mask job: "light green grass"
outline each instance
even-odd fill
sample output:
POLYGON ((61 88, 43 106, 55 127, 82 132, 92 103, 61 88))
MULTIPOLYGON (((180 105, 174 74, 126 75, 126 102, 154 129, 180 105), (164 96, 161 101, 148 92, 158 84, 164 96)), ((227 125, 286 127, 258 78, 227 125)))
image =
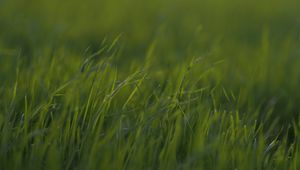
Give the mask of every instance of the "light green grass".
POLYGON ((38 169, 117 169, 232 169, 246 170, 263 169, 277 170, 287 169, 296 170, 300 169, 299 107, 300 95, 298 91, 300 84, 300 34, 299 3, 291 0, 283 1, 233 1, 215 0, 194 1, 168 0, 140 1, 136 0, 122 1, 111 0, 95 1, 22 0, 16 1, 0 0, 0 169, 38 169))

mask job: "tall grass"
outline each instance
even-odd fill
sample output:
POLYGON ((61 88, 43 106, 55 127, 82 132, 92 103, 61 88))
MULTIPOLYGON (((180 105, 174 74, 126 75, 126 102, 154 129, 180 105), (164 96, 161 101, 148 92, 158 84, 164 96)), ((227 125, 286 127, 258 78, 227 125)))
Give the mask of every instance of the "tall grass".
POLYGON ((13 1, 1 0, 0 5, 0 116, 0 169, 190 169, 291 169, 296 170, 300 168, 299 131, 299 103, 300 95, 297 91, 300 84, 299 31, 298 11, 295 6, 300 3, 291 1, 284 2, 274 1, 271 6, 265 1, 226 2, 221 0, 209 1, 130 1, 126 2, 90 0, 86 2, 72 1, 13 1))

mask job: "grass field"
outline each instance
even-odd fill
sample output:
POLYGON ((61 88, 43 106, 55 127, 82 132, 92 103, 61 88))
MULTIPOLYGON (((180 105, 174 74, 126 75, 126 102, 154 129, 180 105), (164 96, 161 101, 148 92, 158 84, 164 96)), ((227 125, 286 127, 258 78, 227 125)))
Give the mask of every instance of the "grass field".
POLYGON ((244 0, 153 0, 149 1, 137 0, 64 0, 0 0, 0 170, 22 169, 35 170, 77 169, 82 170, 105 169, 109 170, 134 169, 167 169, 240 170, 300 170, 300 91, 300 1, 292 0, 244 0))

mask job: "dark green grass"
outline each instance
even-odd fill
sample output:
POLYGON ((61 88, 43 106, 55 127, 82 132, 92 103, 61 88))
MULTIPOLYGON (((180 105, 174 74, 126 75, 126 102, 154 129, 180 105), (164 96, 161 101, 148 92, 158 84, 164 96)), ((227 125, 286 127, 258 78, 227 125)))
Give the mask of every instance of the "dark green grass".
POLYGON ((279 169, 299 170, 300 166, 299 134, 300 68, 300 34, 299 3, 295 1, 229 1, 217 0, 194 1, 168 0, 140 1, 136 0, 124 1, 70 1, 22 0, 16 1, 0 0, 0 169, 139 169, 279 169))

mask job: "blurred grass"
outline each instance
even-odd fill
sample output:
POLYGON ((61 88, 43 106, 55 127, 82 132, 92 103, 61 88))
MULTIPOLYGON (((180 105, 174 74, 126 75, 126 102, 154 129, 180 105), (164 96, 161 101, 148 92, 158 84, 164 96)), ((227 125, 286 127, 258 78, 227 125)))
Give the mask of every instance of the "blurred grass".
POLYGON ((300 33, 299 2, 291 0, 256 1, 218 0, 187 1, 179 0, 149 1, 127 0, 122 1, 108 0, 67 1, 25 0, 0 0, 0 109, 0 169, 295 169, 299 169, 299 107, 300 95, 297 91, 300 84, 300 33))

